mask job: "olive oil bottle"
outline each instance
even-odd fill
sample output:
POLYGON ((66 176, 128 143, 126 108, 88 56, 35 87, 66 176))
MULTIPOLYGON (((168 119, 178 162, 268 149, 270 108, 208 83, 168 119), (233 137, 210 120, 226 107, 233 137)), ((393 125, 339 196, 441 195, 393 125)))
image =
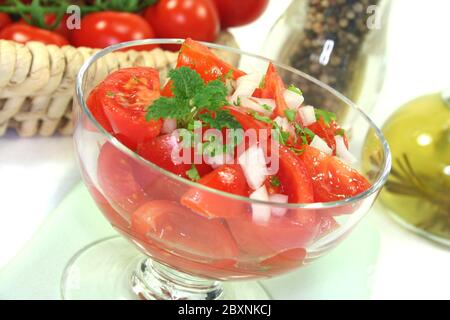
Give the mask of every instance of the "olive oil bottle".
POLYGON ((450 245, 450 96, 442 93, 437 93, 420 97, 404 105, 396 112, 392 116, 383 127, 383 131, 392 151, 392 171, 387 183, 381 195, 381 201, 399 222, 422 235, 444 244, 450 245))

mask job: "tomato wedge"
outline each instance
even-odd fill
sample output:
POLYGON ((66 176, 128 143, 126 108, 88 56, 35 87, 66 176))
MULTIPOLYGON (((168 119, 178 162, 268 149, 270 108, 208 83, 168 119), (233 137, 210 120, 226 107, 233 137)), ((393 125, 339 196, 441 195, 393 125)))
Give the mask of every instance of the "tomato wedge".
MULTIPOLYGON (((182 177, 187 178, 187 171, 191 169, 194 158, 194 149, 183 149, 178 152, 179 144, 177 137, 171 134, 167 134, 156 138, 138 145, 137 152, 140 156, 164 169, 169 171, 182 177), (178 163, 176 158, 174 157, 173 153, 182 158, 185 152, 190 152, 189 158, 187 159, 186 163, 178 163)), ((205 163, 194 164, 200 176, 202 176, 212 171, 212 167, 205 163)))
MULTIPOLYGON (((96 120, 107 132, 111 133, 114 131, 113 130, 109 121, 104 112, 103 107, 99 104, 97 99, 98 95, 98 88, 92 90, 86 102, 87 106, 96 120)), ((88 128, 89 129, 93 131, 97 131, 96 130, 91 124, 87 124, 88 128)))
POLYGON ((335 157, 329 156, 317 149, 306 145, 303 152, 300 157, 312 177, 312 182, 314 193, 315 202, 329 202, 343 200, 347 198, 355 196, 369 189, 371 185, 362 175, 335 157))
MULTIPOLYGON (((210 218, 224 218, 236 216, 240 216, 246 213, 246 204, 241 201, 230 199, 225 201, 223 196, 214 194, 210 192, 200 190, 196 188, 192 188, 181 198, 181 203, 195 212, 210 218)), ((247 197, 249 194, 249 189, 242 168, 236 163, 231 165, 223 165, 199 180, 199 183, 212 188, 237 195, 247 197)))
POLYGON ((285 117, 285 112, 288 108, 287 104, 284 98, 284 93, 285 87, 284 83, 282 79, 278 73, 274 65, 270 63, 267 70, 264 80, 264 86, 257 91, 256 95, 262 98, 274 99, 276 103, 276 107, 273 114, 273 119, 277 116, 285 117))
POLYGON ((223 223, 218 220, 210 220, 203 217, 192 212, 188 209, 175 202, 160 200, 154 200, 146 203, 137 209, 133 214, 131 220, 132 230, 138 235, 145 238, 147 242, 157 244, 162 247, 165 247, 182 255, 186 254, 196 256, 200 258, 212 260, 217 259, 231 259, 236 257, 237 253, 237 249, 236 244, 228 230, 223 223))
POLYGON ((186 66, 196 70, 206 82, 212 81, 230 73, 233 79, 236 79, 246 74, 244 72, 236 68, 219 58, 207 47, 200 43, 189 38, 182 44, 176 67, 186 66))
POLYGON ((98 106, 103 108, 103 111, 111 126, 113 132, 121 141, 134 150, 138 143, 149 140, 157 136, 160 132, 162 122, 159 120, 145 121, 146 112, 151 103, 160 96, 160 88, 159 73, 156 69, 145 67, 134 67, 121 69, 109 75, 97 88, 96 98, 98 106))
POLYGON ((145 199, 146 195, 144 191, 136 180, 133 174, 133 161, 111 144, 107 142, 102 147, 97 162, 97 175, 99 184, 104 194, 114 208, 122 213, 127 214, 135 210, 142 202, 145 199))

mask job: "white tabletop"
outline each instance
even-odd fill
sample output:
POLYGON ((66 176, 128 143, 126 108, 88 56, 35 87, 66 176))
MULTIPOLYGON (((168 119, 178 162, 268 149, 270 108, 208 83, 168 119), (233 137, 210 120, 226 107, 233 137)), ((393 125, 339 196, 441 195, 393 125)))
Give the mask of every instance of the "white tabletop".
MULTIPOLYGON (((14 258, 38 230, 49 214, 80 179, 72 148, 72 139, 62 137, 21 139, 11 132, 0 140, 0 270, 14 258)), ((380 126, 386 118, 395 108, 417 95, 440 89, 447 80, 450 88, 449 76, 450 72, 450 43, 448 39, 450 2, 446 0, 394 0, 389 40, 388 71, 385 82, 385 89, 380 98, 380 102, 372 116, 380 126)), ((450 298, 450 251, 424 240, 401 228, 386 215, 382 207, 376 206, 371 212, 370 222, 380 233, 380 248, 376 267, 369 271, 372 277, 372 298, 377 299, 408 298, 450 298)), ((247 51, 258 52, 261 48, 267 33, 273 23, 289 4, 291 0, 272 0, 266 13, 254 24, 233 31, 242 49, 247 51)), ((284 297, 283 288, 276 282, 268 282, 268 286, 275 296, 284 297)), ((0 296, 7 297, 6 293, 0 291, 0 296)), ((295 291, 291 297, 295 299, 295 291)))

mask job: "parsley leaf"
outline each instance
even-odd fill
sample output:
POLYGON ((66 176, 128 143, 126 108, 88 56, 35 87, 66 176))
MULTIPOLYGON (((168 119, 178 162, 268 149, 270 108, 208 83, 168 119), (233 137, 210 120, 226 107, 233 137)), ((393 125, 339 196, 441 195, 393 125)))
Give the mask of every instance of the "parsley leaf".
POLYGON ((199 90, 205 85, 200 75, 196 71, 184 66, 177 69, 169 70, 169 78, 173 81, 172 90, 174 95, 179 99, 189 99, 193 97, 196 93, 199 90))
POLYGON ((269 117, 265 116, 264 116, 260 114, 255 111, 254 110, 251 114, 253 117, 254 118, 259 121, 266 122, 264 123, 272 124, 273 122, 269 117))
POLYGON ((270 106, 266 104, 262 104, 261 107, 267 111, 271 112, 272 111, 272 107, 270 107, 270 106))
POLYGON ((186 174, 191 180, 196 182, 196 181, 200 180, 200 176, 198 171, 195 165, 193 164, 192 163, 191 169, 187 170, 186 173, 186 174))
POLYGON ((273 137, 273 138, 281 144, 284 145, 286 145, 289 139, 290 135, 288 132, 282 130, 279 125, 275 122, 273 122, 273 127, 275 130, 273 137))
POLYGON ((271 176, 270 179, 270 184, 275 187, 280 187, 281 185, 281 183, 278 177, 276 176, 271 176))
POLYGON ((345 130, 341 128, 342 129, 338 129, 336 132, 336 135, 344 137, 346 133, 345 134, 345 130))
POLYGON ((176 119, 179 128, 187 128, 197 120, 201 120, 207 123, 213 128, 217 129, 228 128, 241 128, 241 125, 236 120, 228 111, 220 109, 223 106, 228 105, 226 98, 228 92, 224 83, 218 79, 205 84, 202 78, 196 71, 186 67, 180 67, 169 72, 169 76, 173 83, 172 85, 173 97, 161 97, 153 102, 149 108, 146 117, 148 121, 152 119, 176 119))
POLYGON ((292 109, 287 109, 289 110, 285 110, 285 115, 287 119, 291 122, 294 122, 295 120, 296 114, 296 110, 292 109))
POLYGON ((315 111, 316 119, 319 120, 322 118, 324 122, 328 127, 332 121, 335 120, 336 120, 336 116, 334 113, 326 111, 327 110, 317 109, 316 107, 315 111))
POLYGON ((308 137, 309 137, 311 141, 314 138, 315 134, 314 132, 307 128, 304 128, 299 125, 300 124, 295 124, 295 130, 297 134, 298 135, 299 135, 302 140, 303 144, 308 144, 308 137))
POLYGON ((220 130, 223 128, 228 128, 232 129, 241 128, 241 126, 239 122, 226 110, 217 110, 214 117, 209 113, 200 114, 198 117, 199 119, 207 124, 212 128, 214 128, 220 130))
POLYGON ((298 94, 301 95, 303 95, 303 93, 300 89, 295 86, 296 85, 291 84, 288 88, 288 90, 298 94))

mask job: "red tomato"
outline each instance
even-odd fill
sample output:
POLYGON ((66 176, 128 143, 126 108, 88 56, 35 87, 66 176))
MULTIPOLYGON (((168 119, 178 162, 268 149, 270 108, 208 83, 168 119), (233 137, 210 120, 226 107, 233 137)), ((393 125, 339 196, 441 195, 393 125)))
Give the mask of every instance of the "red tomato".
MULTIPOLYGON (((218 34, 220 27, 219 17, 216 8, 211 0, 160 0, 157 4, 149 7, 145 12, 145 18, 153 27, 158 38, 190 38, 201 41, 214 42, 218 34)), ((175 51, 180 47, 172 46, 166 46, 164 47, 175 51)))
POLYGON ((134 67, 121 69, 109 75, 97 88, 97 104, 102 107, 104 113, 110 124, 114 134, 125 144, 132 149, 136 148, 137 144, 147 141, 159 135, 162 124, 160 120, 155 120, 147 121, 145 117, 147 109, 155 99, 159 98, 159 90, 160 86, 159 77, 159 73, 156 69, 145 67, 134 67))
POLYGON ((21 23, 15 23, 6 27, 0 31, 0 39, 12 40, 21 43, 25 43, 31 41, 37 41, 41 42, 45 44, 53 44, 59 46, 69 45, 69 43, 66 39, 57 33, 45 30, 21 23))
POLYGON ((257 93, 263 98, 275 99, 276 105, 273 115, 274 119, 277 116, 285 117, 285 112, 288 108, 286 102, 284 98, 284 94, 285 86, 282 79, 278 73, 274 65, 270 63, 266 73, 264 83, 264 87, 257 93))
MULTIPOLYGON (((90 94, 86 102, 87 106, 96 120, 104 129, 110 133, 114 132, 113 131, 110 123, 104 112, 103 108, 97 101, 98 92, 98 88, 95 88, 90 94)), ((92 127, 88 128, 89 129, 93 130, 91 131, 96 131, 96 129, 92 127)))
POLYGON ((220 221, 207 219, 190 211, 176 202, 155 200, 148 202, 143 205, 132 214, 132 230, 138 235, 147 239, 147 242, 158 244, 182 255, 187 254, 210 259, 210 260, 235 258, 237 254, 237 249, 236 244, 228 230, 220 221))
POLYGON ((105 196, 113 207, 121 213, 128 214, 135 210, 142 202, 146 196, 144 191, 137 182, 133 174, 133 161, 110 143, 106 143, 101 148, 97 163, 97 175, 99 184, 105 196))
POLYGON ((4 29, 4 28, 12 23, 12 21, 8 14, 4 13, 0 13, 0 30, 4 29))
POLYGON ((304 248, 297 248, 284 251, 270 258, 263 260, 260 264, 261 267, 268 270, 264 272, 267 275, 275 276, 276 275, 287 272, 287 271, 296 269, 302 265, 307 253, 304 248))
POLYGON ((251 115, 241 109, 237 107, 230 106, 226 106, 225 109, 229 111, 233 116, 241 125, 245 133, 248 130, 256 130, 257 138, 259 142, 263 139, 267 139, 270 135, 272 129, 271 125, 262 121, 257 120, 251 115))
POLYGON ((301 160, 290 150, 286 146, 279 145, 279 170, 277 174, 284 192, 289 198, 289 203, 313 203, 314 201, 313 184, 309 172, 301 160))
POLYGON ((269 0, 214 0, 215 3, 219 12, 222 29, 225 29, 229 27, 235 27, 245 25, 250 23, 254 21, 261 16, 267 7, 269 0))
MULTIPOLYGON (((81 23, 81 28, 72 30, 70 37, 71 42, 75 47, 84 46, 94 48, 104 48, 114 44, 129 41, 147 39, 155 37, 152 27, 140 16, 136 14, 120 12, 104 11, 89 14, 82 18, 81 23)), ((145 46, 133 47, 133 50, 150 50, 156 47, 154 44, 145 46)))
MULTIPOLYGON (((331 149, 333 149, 334 155, 336 152, 336 146, 335 137, 340 129, 339 125, 333 120, 329 125, 325 124, 325 123, 322 117, 319 120, 312 124, 307 127, 326 142, 331 149)), ((344 142, 348 148, 348 139, 346 135, 344 135, 344 142)))
MULTIPOLYGON (((147 142, 139 144, 137 152, 140 156, 164 169, 169 171, 182 177, 187 178, 187 174, 186 172, 192 168, 194 149, 183 149, 178 152, 176 151, 179 147, 179 142, 176 136, 171 134, 160 136, 147 142), (181 158, 177 160, 181 160, 185 152, 191 152, 187 159, 186 163, 175 163, 172 153, 174 153, 175 148, 176 155, 181 158)), ((195 165, 200 176, 202 176, 210 172, 213 169, 205 163, 195 165)))
POLYGON ((361 175, 355 170, 348 166, 337 158, 332 156, 329 156, 319 150, 309 146, 305 146, 304 152, 300 156, 308 171, 312 177, 312 181, 314 192, 314 197, 316 202, 328 202, 342 200, 352 197, 365 191, 371 187, 370 183, 361 175))
POLYGON ((228 74, 231 70, 231 76, 236 79, 246 74, 242 71, 235 68, 231 65, 217 57, 209 48, 191 39, 186 39, 182 46, 178 58, 177 67, 187 66, 198 72, 206 82, 217 79, 228 74))
MULTIPOLYGON (((56 28, 52 31, 57 33, 64 37, 66 39, 68 39, 70 35, 70 31, 67 26, 67 18, 70 16, 67 14, 65 14, 56 28)), ((52 26, 55 22, 57 17, 56 14, 52 13, 49 13, 45 14, 44 19, 45 25, 50 26, 52 26)), ((27 22, 23 19, 22 19, 18 21, 20 22, 18 23, 27 24, 27 22)))
MULTIPOLYGON (((235 216, 240 216, 245 213, 247 205, 241 201, 230 199, 225 199, 220 195, 216 195, 210 192, 204 191, 195 188, 191 188, 181 199, 181 203, 196 212, 209 218, 225 218, 235 216)), ((247 184, 245 176, 240 165, 234 164, 232 165, 223 165, 199 180, 198 183, 202 184, 209 187, 236 195, 247 197, 249 194, 249 188, 247 184)))

